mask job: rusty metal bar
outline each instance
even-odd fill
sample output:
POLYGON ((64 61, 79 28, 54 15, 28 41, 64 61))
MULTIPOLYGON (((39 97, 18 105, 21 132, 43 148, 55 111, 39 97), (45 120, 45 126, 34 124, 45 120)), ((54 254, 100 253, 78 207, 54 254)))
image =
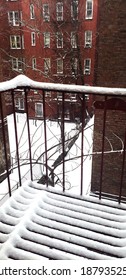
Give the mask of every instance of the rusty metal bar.
POLYGON ((47 147, 47 136, 46 121, 46 108, 45 95, 45 91, 41 92, 43 93, 43 111, 44 125, 44 136, 45 140, 44 138, 45 142, 44 140, 45 144, 45 158, 46 172, 46 183, 48 188, 48 162, 47 147))
POLYGON ((29 118, 28 115, 28 98, 27 97, 28 93, 28 89, 25 89, 25 103, 26 117, 27 125, 28 139, 29 150, 29 154, 30 168, 30 172, 31 180, 33 180, 33 176, 32 163, 32 158, 31 147, 30 132, 29 118))
POLYGON ((62 111, 61 126, 61 132, 62 146, 63 160, 62 164, 63 170, 63 190, 65 193, 65 128, 64 124, 65 110, 65 92, 62 92, 62 111))
POLYGON ((100 177, 100 186, 99 195, 99 199, 101 199, 102 191, 103 176, 104 160, 104 155, 105 139, 105 131, 106 121, 107 107, 106 109, 107 96, 105 96, 105 103, 104 110, 103 119, 103 123, 102 138, 102 149, 101 158, 101 162, 100 177))
POLYGON ((80 191, 80 195, 83 195, 83 175, 84 171, 83 168, 84 152, 84 131, 85 123, 86 109, 85 100, 85 96, 83 93, 82 102, 82 108, 81 106, 82 110, 82 122, 81 137, 81 182, 80 191))
POLYGON ((4 147, 5 159, 6 166, 7 176, 8 186, 9 196, 11 196, 11 187, 9 173, 8 159, 7 154, 6 139, 5 129, 4 122, 4 116, 3 109, 2 98, 2 94, 0 94, 0 101, 1 117, 2 130, 3 138, 3 143, 4 147))
POLYGON ((15 104, 14 95, 14 91, 11 91, 12 101, 13 112, 14 122, 15 135, 16 147, 16 154, 17 158, 18 168, 19 182, 19 183, 21 187, 21 176, 20 165, 19 150, 18 139, 17 126, 16 119, 15 104))
POLYGON ((124 170, 125 165, 126 151, 126 131, 125 129, 125 134, 124 145, 123 156, 122 165, 121 180, 119 194, 119 198, 118 199, 119 203, 121 203, 121 199, 122 193, 123 184, 124 170))

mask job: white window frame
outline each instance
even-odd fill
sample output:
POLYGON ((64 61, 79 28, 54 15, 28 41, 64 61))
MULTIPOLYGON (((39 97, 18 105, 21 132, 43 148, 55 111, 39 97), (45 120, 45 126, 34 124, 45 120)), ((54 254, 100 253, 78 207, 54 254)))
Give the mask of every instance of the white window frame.
POLYGON ((74 0, 73 2, 72 0, 71 7, 71 16, 72 20, 78 20, 78 0, 74 0))
POLYGON ((21 37, 20 35, 10 35, 10 48, 13 49, 21 49, 22 46, 21 37))
POLYGON ((46 74, 50 72, 51 66, 51 62, 50 58, 44 58, 44 73, 46 73, 46 74))
POLYGON ((50 48, 50 32, 44 32, 44 48, 50 48))
POLYGON ((24 68, 24 59, 22 58, 14 58, 13 56, 12 61, 12 70, 13 70, 17 71, 22 72, 24 68))
POLYGON ((85 48, 91 48, 92 46, 92 31, 88 30, 86 30, 85 33, 85 48))
POLYGON ((30 4, 30 19, 35 19, 35 15, 34 4, 30 4))
POLYGON ((88 19, 92 19, 93 17, 93 0, 86 0, 86 9, 85 18, 88 19))
POLYGON ((73 48, 77 48, 77 33, 75 32, 71 32, 71 47, 73 48))
POLYGON ((57 41, 56 39, 57 43, 57 48, 63 48, 63 36, 62 32, 58 32, 56 33, 56 37, 57 41))
POLYGON ((63 59, 59 58, 57 60, 57 74, 63 74, 63 59))
POLYGON ((34 56, 32 59, 32 69, 35 70, 36 70, 36 63, 37 65, 36 58, 34 56))
POLYGON ((15 107, 19 110, 24 110, 25 109, 24 102, 24 98, 23 97, 19 97, 15 99, 15 107))
POLYGON ((9 24, 11 24, 13 26, 19 26, 21 20, 20 17, 20 12, 18 11, 9 11, 8 14, 8 20, 9 24))
POLYGON ((31 46, 36 46, 36 33, 35 32, 31 32, 31 46))
POLYGON ((50 17, 49 4, 43 4, 43 20, 47 22, 51 21, 50 20, 50 17))
POLYGON ((86 75, 90 75, 91 71, 91 59, 90 58, 86 58, 84 61, 84 74, 86 75))
POLYGON ((63 21, 63 2, 58 2, 56 5, 56 15, 57 21, 63 21))
POLYGON ((37 102, 35 104, 35 116, 38 117, 43 117, 43 103, 37 102), (39 106, 40 109, 38 109, 39 106))

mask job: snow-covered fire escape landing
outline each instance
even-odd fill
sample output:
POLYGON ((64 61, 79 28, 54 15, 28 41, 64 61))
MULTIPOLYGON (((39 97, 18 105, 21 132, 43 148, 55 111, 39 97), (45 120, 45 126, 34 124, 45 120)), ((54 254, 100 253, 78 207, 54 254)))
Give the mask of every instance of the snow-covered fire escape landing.
POLYGON ((27 181, 22 187, 18 189, 10 199, 1 207, 0 224, 0 259, 25 259, 29 260, 36 259, 51 259, 55 260, 79 259, 83 258, 90 259, 103 259, 126 258, 126 205, 122 203, 120 205, 116 202, 109 201, 104 199, 100 200, 96 197, 86 196, 82 197, 78 196, 71 196, 61 192, 57 192, 52 188, 46 188, 39 184, 27 181))

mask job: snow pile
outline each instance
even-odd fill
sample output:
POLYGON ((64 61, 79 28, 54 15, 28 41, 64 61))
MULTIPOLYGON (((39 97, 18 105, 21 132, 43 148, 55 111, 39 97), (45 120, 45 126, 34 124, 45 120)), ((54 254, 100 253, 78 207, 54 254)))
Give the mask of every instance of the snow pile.
POLYGON ((12 198, 11 198, 1 207, 0 224, 0 259, 28 259, 55 259, 59 260, 66 259, 80 259, 84 258, 91 259, 103 259, 126 258, 126 205, 124 204, 119 205, 115 202, 108 201, 104 199, 100 201, 96 198, 88 196, 81 197, 76 195, 72 196, 67 193, 63 194, 62 192, 55 191, 50 187, 45 189, 42 185, 28 181, 24 185, 15 192, 12 198))

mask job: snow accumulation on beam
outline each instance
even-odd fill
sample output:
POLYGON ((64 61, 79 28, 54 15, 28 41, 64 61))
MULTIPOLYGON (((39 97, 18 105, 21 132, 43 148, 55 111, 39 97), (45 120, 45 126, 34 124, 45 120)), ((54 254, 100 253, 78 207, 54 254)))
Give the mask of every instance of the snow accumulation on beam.
POLYGON ((10 259, 23 260, 21 259, 32 260, 44 259, 61 260, 87 259, 100 260, 122 258, 126 258, 126 205, 122 203, 120 205, 116 202, 104 199, 100 200, 96 197, 86 196, 82 197, 56 191, 50 187, 46 188, 41 185, 27 180, 24 185, 16 191, 12 197, 4 203, 0 210, 0 260, 10 259))
POLYGON ((31 79, 24 75, 18 75, 18 76, 8 81, 2 82, 0 84, 0 92, 14 89, 22 87, 26 87, 38 89, 57 91, 61 91, 81 93, 92 94, 97 94, 104 95, 104 94, 108 95, 112 95, 119 96, 117 95, 125 96, 126 94, 126 88, 116 88, 100 87, 88 86, 72 85, 64 84, 52 83, 48 83, 38 82, 31 79))

